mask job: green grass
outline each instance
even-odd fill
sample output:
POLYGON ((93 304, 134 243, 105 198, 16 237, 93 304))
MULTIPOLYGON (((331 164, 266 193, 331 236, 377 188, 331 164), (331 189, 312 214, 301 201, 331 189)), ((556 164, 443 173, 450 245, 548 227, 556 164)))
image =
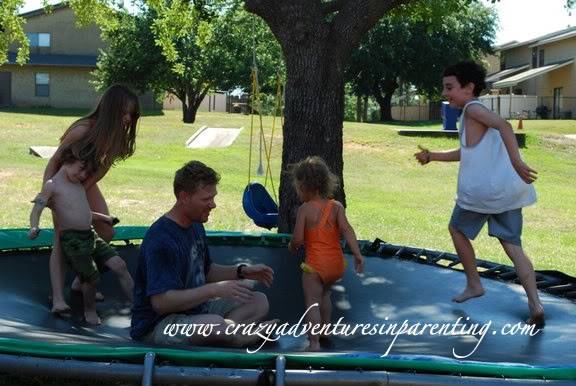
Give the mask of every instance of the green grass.
MULTIPOLYGON (((433 149, 451 149, 459 145, 455 139, 398 136, 395 131, 401 124, 376 124, 345 122, 344 127, 345 186, 348 202, 348 215, 360 239, 380 238, 392 243, 418 246, 439 250, 454 251, 446 226, 454 203, 458 163, 435 163, 422 168, 412 158, 418 143, 433 149)), ((217 201, 219 208, 213 212, 207 227, 216 230, 261 231, 244 214, 241 203, 243 189, 248 180, 248 160, 250 133, 250 117, 245 115, 200 112, 194 125, 181 124, 179 111, 167 111, 143 117, 140 123, 135 156, 117 165, 100 183, 112 213, 120 217, 124 225, 148 225, 172 206, 172 179, 175 170, 189 159, 200 159, 223 174, 217 201), (232 146, 225 149, 185 149, 184 142, 202 125, 217 127, 244 127, 245 129, 232 146)), ((528 164, 538 170, 539 178, 536 184, 538 203, 524 210, 524 247, 538 269, 557 269, 575 276, 576 240, 576 141, 567 139, 563 134, 576 134, 576 121, 524 120, 524 130, 527 134, 527 148, 521 151, 528 164)), ((30 145, 56 145, 59 137, 70 123, 84 112, 75 110, 12 109, 0 111, 0 227, 27 227, 31 199, 39 191, 42 174, 47 161, 28 155, 30 145)), ((510 264, 496 240, 487 236, 485 229, 474 244, 479 258, 510 264)), ((275 138, 272 164, 277 188, 280 163, 281 133, 278 129, 275 138)), ((416 128, 440 128, 440 124, 426 122, 412 124, 416 128)), ((253 153, 252 178, 256 179, 257 151, 253 153)), ((50 216, 44 214, 41 226, 50 227, 50 216)), ((270 134, 271 117, 264 120, 270 134)))

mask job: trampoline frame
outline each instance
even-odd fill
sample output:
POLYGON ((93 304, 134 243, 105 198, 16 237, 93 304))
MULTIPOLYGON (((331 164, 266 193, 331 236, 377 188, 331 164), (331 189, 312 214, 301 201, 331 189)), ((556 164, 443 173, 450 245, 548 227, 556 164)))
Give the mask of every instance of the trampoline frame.
MULTIPOLYGON (((299 353, 268 353, 246 354, 235 351, 192 351, 174 348, 146 347, 114 347, 92 344, 53 344, 22 339, 0 338, 0 372, 19 374, 74 378, 90 377, 105 380, 141 381, 143 385, 170 383, 178 384, 227 385, 273 385, 302 385, 306 384, 347 385, 367 384, 394 385, 416 384, 425 386, 460 384, 468 385, 537 384, 574 385, 576 379, 576 366, 533 366, 522 364, 481 362, 420 355, 406 355, 379 357, 346 353, 305 354, 299 353), (229 367, 232 362, 237 368, 229 367)), ((460 259, 454 254, 418 248, 393 245, 377 239, 373 242, 360 241, 363 252, 366 256, 406 259, 447 269, 456 269, 460 259)), ((253 234, 237 232, 207 232, 210 245, 231 245, 270 247, 285 247, 290 239, 288 234, 253 234)), ((0 230, 0 256, 18 251, 50 248, 52 243, 52 230, 44 230, 37 240, 31 241, 26 238, 27 229, 0 230)), ((538 288, 556 295, 575 300, 576 280, 558 271, 537 272, 538 288)), ((516 278, 513 268, 504 265, 478 260, 481 275, 489 278, 514 282, 516 278)), ((129 243, 143 238, 148 227, 118 227, 114 240, 129 243)))

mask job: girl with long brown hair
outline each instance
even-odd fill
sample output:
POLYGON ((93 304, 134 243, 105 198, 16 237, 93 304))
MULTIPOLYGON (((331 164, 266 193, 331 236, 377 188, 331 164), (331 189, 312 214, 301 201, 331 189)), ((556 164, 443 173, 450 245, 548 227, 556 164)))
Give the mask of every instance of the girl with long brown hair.
MULTIPOLYGON (((95 110, 90 114, 75 121, 60 138, 60 145, 48 163, 44 173, 43 183, 54 175, 59 169, 61 165, 60 159, 63 148, 73 143, 79 142, 93 149, 95 158, 100 164, 99 169, 84 182, 88 200, 92 211, 109 215, 108 207, 97 183, 117 161, 126 159, 134 154, 137 122, 140 115, 140 108, 137 96, 125 86, 119 85, 112 85, 103 94, 95 110)), ((59 243, 57 218, 53 217, 55 233, 54 244, 50 259, 50 273, 52 288, 53 313, 57 313, 69 311, 69 307, 65 300, 63 290, 65 274, 62 256, 59 243)), ((111 222, 103 221, 94 221, 94 229, 102 239, 108 242, 112 239, 114 232, 111 222)))

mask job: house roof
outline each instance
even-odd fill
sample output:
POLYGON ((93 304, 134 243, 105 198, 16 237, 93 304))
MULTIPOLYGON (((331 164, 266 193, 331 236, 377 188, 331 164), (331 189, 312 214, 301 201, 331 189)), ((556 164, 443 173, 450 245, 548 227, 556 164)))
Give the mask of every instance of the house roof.
MULTIPOLYGON (((29 18, 46 14, 44 7, 38 9, 27 12, 20 14, 20 16, 25 18, 29 18)), ((51 4, 50 6, 52 10, 56 10, 68 7, 68 5, 64 3, 59 3, 55 4, 51 4)))
POLYGON ((569 59, 557 63, 535 68, 533 68, 510 77, 496 82, 491 86, 494 88, 506 88, 514 86, 522 82, 535 77, 540 76, 548 72, 552 71, 570 64, 574 62, 574 59, 569 59))
POLYGON ((486 77, 485 81, 489 83, 494 82, 511 75, 519 71, 529 68, 530 64, 526 64, 524 65, 519 66, 511 68, 510 68, 497 72, 486 77))
MULTIPOLYGON (((54 54, 30 54, 28 62, 26 64, 30 65, 43 66, 70 67, 83 67, 94 68, 96 67, 97 57, 96 55, 76 55, 54 54)), ((12 52, 8 52, 8 64, 16 64, 16 53, 12 52)))
POLYGON ((518 47, 525 46, 529 46, 531 47, 547 43, 554 41, 565 39, 571 36, 567 36, 572 32, 576 32, 576 27, 568 27, 568 28, 557 31, 543 35, 539 37, 522 42, 511 43, 507 43, 496 48, 497 51, 502 51, 507 50, 518 47))
POLYGON ((541 40, 534 44, 530 45, 530 47, 533 47, 551 43, 562 40, 570 38, 576 36, 576 30, 572 30, 556 36, 548 38, 548 39, 541 40))

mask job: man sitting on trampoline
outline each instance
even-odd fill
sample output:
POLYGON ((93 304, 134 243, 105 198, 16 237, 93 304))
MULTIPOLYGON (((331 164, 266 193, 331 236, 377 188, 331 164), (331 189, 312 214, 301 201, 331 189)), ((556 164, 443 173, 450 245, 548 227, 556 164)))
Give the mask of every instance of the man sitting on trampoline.
POLYGON ((115 250, 98 236, 92 229, 92 220, 99 220, 114 224, 114 217, 91 211, 83 184, 87 177, 98 170, 100 164, 95 160, 93 148, 77 142, 63 149, 61 156, 62 165, 56 174, 50 179, 46 181, 41 191, 33 201, 34 205, 30 217, 30 225, 29 238, 34 239, 39 235, 39 220, 43 210, 51 201, 51 208, 58 222, 60 230, 59 234, 62 251, 65 260, 77 276, 83 296, 85 321, 92 325, 97 325, 101 322, 96 310, 95 302, 96 292, 95 286, 99 278, 100 272, 106 269, 112 270, 118 277, 123 290, 128 298, 132 301, 133 282, 125 263, 115 250))
POLYGON ((133 339, 153 344, 218 345, 240 347, 256 343, 260 338, 256 335, 232 334, 227 327, 239 323, 257 323, 267 315, 269 307, 267 298, 263 293, 252 291, 250 284, 240 279, 253 279, 270 286, 273 280, 273 270, 264 264, 228 266, 213 263, 209 253, 206 235, 203 223, 207 222, 211 211, 216 207, 214 199, 217 193, 216 187, 220 177, 215 171, 198 161, 190 161, 175 173, 174 192, 177 201, 170 210, 151 225, 141 245, 135 282, 134 301, 132 312, 131 335, 133 339))
POLYGON ((498 238, 505 252, 513 262, 519 279, 527 294, 530 314, 527 324, 543 325, 544 321, 544 312, 538 294, 533 266, 521 247, 522 219, 522 208, 536 202, 536 194, 532 182, 536 180, 536 172, 522 160, 511 125, 501 117, 486 108, 477 98, 485 87, 485 70, 478 64, 471 62, 461 62, 446 69, 443 78, 443 96, 446 97, 451 107, 463 109, 460 120, 460 145, 458 149, 446 152, 431 152, 423 148, 415 156, 420 163, 424 165, 432 161, 460 161, 456 202, 450 222, 449 229, 458 255, 463 265, 467 281, 466 287, 462 293, 454 298, 454 302, 463 302, 471 298, 482 296, 484 292, 476 266, 475 255, 470 240, 476 237, 487 221, 490 236, 498 238))

